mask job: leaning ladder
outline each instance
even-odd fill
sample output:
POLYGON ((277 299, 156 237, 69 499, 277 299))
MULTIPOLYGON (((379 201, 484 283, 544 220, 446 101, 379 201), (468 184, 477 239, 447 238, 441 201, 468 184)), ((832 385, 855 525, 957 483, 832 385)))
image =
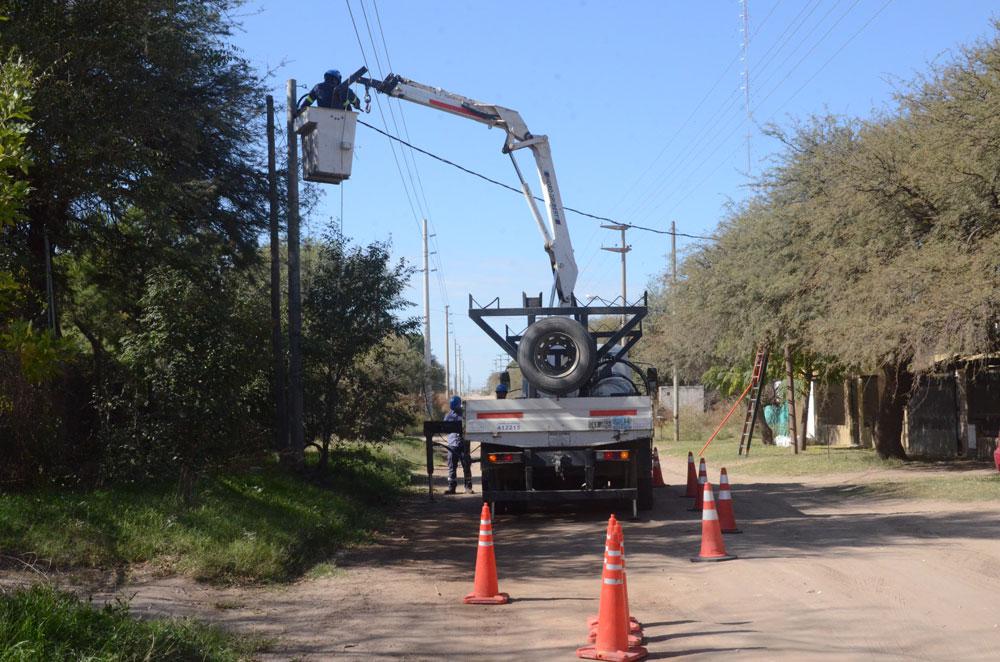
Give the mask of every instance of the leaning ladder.
POLYGON ((739 455, 744 456, 749 455, 754 427, 759 411, 762 388, 766 374, 769 350, 769 346, 765 343, 759 347, 755 357, 751 381, 750 396, 748 401, 747 410, 740 438, 739 455))

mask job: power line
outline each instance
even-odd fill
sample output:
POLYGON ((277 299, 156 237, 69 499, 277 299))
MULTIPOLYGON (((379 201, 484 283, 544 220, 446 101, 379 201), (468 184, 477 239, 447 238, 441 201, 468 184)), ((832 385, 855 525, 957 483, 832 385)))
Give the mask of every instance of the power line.
MULTIPOLYGON (((688 175, 680 184, 672 188, 669 188, 669 180, 665 181, 658 189, 656 193, 649 199, 650 203, 654 200, 666 194, 659 203, 652 206, 645 213, 644 218, 654 213, 662 207, 675 196, 683 191, 688 191, 684 196, 684 200, 691 194, 692 190, 686 185, 702 167, 704 167, 715 153, 718 152, 740 127, 747 123, 747 119, 745 117, 727 134, 715 146, 703 160, 696 166, 692 168, 686 168, 688 175)), ((811 48, 786 73, 754 106, 751 114, 755 113, 762 108, 764 104, 802 65, 818 46, 824 42, 834 30, 852 10, 856 7, 860 0, 855 0, 834 22, 820 38, 814 42, 811 48)), ((798 51, 809 39, 816 30, 825 20, 831 12, 829 10, 809 31, 800 43, 786 57, 782 62, 782 64, 798 51)), ((835 52, 834 56, 837 54, 865 28, 868 24, 867 22, 861 29, 853 35, 835 52)), ((793 36, 804 25, 809 16, 812 12, 810 11, 805 18, 793 32, 793 36)), ((829 60, 820 67, 820 68, 810 79, 814 78, 829 62, 829 60)), ((680 161, 686 164, 688 155, 694 153, 690 150, 680 161)), ((772 70, 771 75, 769 75, 768 80, 773 79, 773 73, 777 70, 772 70)), ((679 202, 671 206, 671 210, 677 207, 679 202)), ((795 95, 794 95, 784 102, 787 104, 795 95)), ((775 54, 781 51, 780 47, 775 54)), ((716 166, 713 172, 719 168, 716 166)), ((713 144, 710 139, 709 144, 713 144)), ((699 146, 703 141, 699 141, 699 146)), ((704 152, 704 150, 699 150, 699 152, 704 152)), ((793 21, 797 20, 797 16, 793 21)))
MULTIPOLYGON (((519 195, 523 197, 523 191, 514 187, 494 179, 416 146, 371 124, 359 119, 357 122, 395 141, 399 142, 416 151, 481 179, 519 195)), ((666 235, 673 234, 668 230, 664 230, 622 222, 608 217, 593 214, 564 205, 565 210, 591 219, 619 224, 634 229, 666 235)), ((699 240, 705 240, 714 241, 713 237, 677 232, 676 236, 684 237, 699 240)), ((533 196, 536 200, 544 202, 543 198, 533 196)))
MULTIPOLYGON (((417 226, 418 232, 422 232, 420 225, 420 220, 413 202, 396 153, 395 147, 390 140, 390 146, 398 173, 410 208, 414 223, 417 226)), ((365 51, 355 18, 351 7, 350 0, 345 1, 349 14, 365 66, 369 67, 365 51)), ((388 127, 388 125, 378 97, 376 95, 375 100, 384 126, 388 127)))

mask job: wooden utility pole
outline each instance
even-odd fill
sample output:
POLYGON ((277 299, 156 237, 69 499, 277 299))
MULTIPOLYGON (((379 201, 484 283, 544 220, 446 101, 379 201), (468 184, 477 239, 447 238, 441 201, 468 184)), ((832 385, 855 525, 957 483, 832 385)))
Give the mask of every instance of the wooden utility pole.
POLYGON ((288 432, 285 362, 281 322, 280 238, 279 234, 278 189, 276 168, 275 123, 274 100, 272 95, 266 95, 267 123, 268 173, 270 264, 271 338, 273 361, 273 384, 272 393, 275 409, 274 449, 280 452, 286 452, 289 443, 288 432))
POLYGON ((297 138, 294 127, 296 111, 296 79, 289 79, 287 83, 286 93, 287 135, 287 235, 288 271, 289 360, 289 455, 291 463, 299 469, 304 465, 304 434, 303 417, 304 413, 303 368, 301 349, 301 328, 302 320, 300 278, 300 253, 297 138))
POLYGON ((444 326, 445 332, 445 376, 446 380, 445 387, 446 393, 445 395, 446 401, 450 401, 451 395, 451 379, 450 356, 449 336, 450 318, 449 307, 446 303, 445 308, 445 322, 444 326))
MULTIPOLYGON (((676 357, 671 361, 672 367, 672 412, 674 432, 674 441, 680 441, 679 408, 679 384, 678 373, 676 365, 676 357)), ((671 223, 671 299, 673 302, 675 294, 674 290, 677 282, 676 243, 676 225, 674 220, 671 223)))
POLYGON ((794 375, 791 345, 787 342, 784 348, 784 352, 786 375, 788 384, 787 395, 789 410, 789 432, 794 450, 797 455, 799 451, 799 442, 797 432, 797 428, 794 387, 794 375))

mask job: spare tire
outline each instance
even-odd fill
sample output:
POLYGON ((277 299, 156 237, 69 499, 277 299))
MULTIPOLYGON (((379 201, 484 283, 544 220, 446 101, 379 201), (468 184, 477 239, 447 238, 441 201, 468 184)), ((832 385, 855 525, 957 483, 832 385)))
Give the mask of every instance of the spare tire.
POLYGON ((596 343, 585 327, 571 317, 546 317, 529 326, 521 339, 518 349, 518 363, 524 379, 538 389, 556 395, 561 395, 580 388, 590 379, 596 364, 596 343))

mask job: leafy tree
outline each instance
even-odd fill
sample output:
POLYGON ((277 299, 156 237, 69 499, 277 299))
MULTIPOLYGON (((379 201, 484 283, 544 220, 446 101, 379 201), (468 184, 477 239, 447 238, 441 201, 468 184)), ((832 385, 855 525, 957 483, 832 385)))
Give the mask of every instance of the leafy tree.
POLYGON ((253 456, 265 447, 267 438, 268 362, 266 354, 254 349, 268 346, 266 300, 248 294, 240 273, 230 268, 204 274, 200 281, 192 281, 186 274, 166 267, 155 270, 147 279, 145 293, 141 299, 140 331, 127 334, 122 341, 122 360, 126 371, 116 407, 111 406, 104 412, 114 424, 108 426, 111 475, 134 477, 173 474, 180 477, 180 495, 189 502, 194 483, 201 471, 229 463, 241 455, 253 456))
POLYGON ((385 360, 391 347, 386 339, 410 333, 416 326, 416 319, 402 319, 398 316, 411 305, 401 295, 413 270, 400 261, 392 265, 387 244, 377 242, 364 247, 351 246, 343 236, 333 232, 315 247, 311 272, 303 282, 303 341, 306 438, 320 450, 320 470, 326 467, 333 438, 379 440, 410 421, 405 409, 396 409, 406 386, 400 375, 387 371, 385 360))
MULTIPOLYGON (((44 74, 27 143, 35 158, 28 182, 33 191, 22 220, 4 231, 3 242, 14 249, 35 293, 44 293, 44 233, 60 254, 72 254, 99 243, 115 262, 152 243, 160 262, 195 252, 222 253, 238 260, 252 253, 265 220, 266 185, 256 142, 263 92, 258 74, 226 41, 234 29, 233 10, 241 4, 238 0, 106 0, 70 1, 2 0, 0 12, 10 17, 0 33, 0 53, 14 46, 44 74), (147 218, 146 241, 137 245, 134 236, 121 231, 120 223, 136 208, 147 218)), ((23 311, 27 318, 39 317, 37 296, 27 298, 23 311)), ((58 291, 64 292, 65 276, 56 261, 58 291)))
POLYGON ((681 283, 665 291, 650 327, 663 355, 679 357, 682 369, 694 373, 745 362, 759 342, 769 341, 775 350, 788 344, 795 348, 796 363, 811 377, 819 367, 829 374, 876 373, 882 377, 874 442, 881 457, 906 457, 901 441, 904 412, 913 388, 915 372, 932 368, 936 357, 995 351, 1000 346, 996 330, 1000 312, 1000 149, 1000 29, 990 40, 966 49, 956 61, 936 68, 900 96, 897 111, 863 121, 819 116, 785 131, 770 130, 785 146, 771 170, 760 180, 760 194, 745 206, 732 209, 716 231, 717 242, 697 248, 683 261, 681 283))

